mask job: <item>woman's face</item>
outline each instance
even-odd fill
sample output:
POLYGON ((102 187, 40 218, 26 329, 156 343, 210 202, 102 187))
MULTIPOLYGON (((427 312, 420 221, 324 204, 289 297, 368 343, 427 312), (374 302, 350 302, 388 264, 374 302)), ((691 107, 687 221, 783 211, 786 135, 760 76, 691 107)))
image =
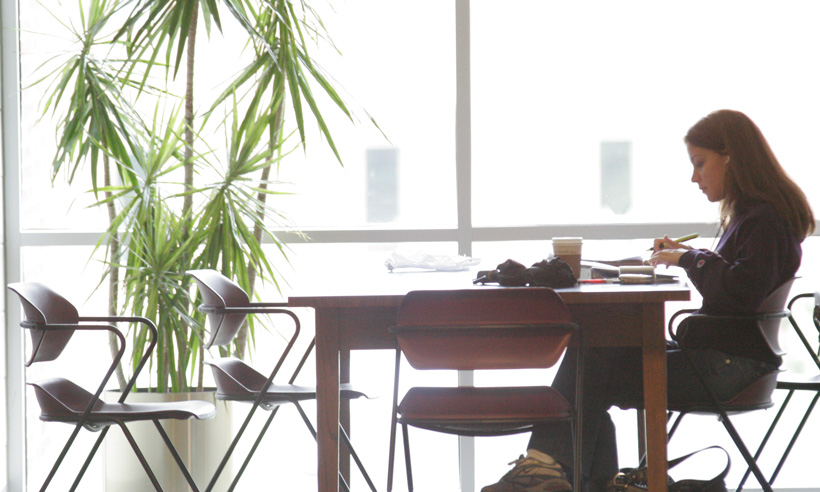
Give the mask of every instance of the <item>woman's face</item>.
POLYGON ((717 202, 724 198, 724 180, 730 156, 719 153, 715 151, 687 144, 687 150, 693 167, 692 182, 697 184, 710 202, 717 202))

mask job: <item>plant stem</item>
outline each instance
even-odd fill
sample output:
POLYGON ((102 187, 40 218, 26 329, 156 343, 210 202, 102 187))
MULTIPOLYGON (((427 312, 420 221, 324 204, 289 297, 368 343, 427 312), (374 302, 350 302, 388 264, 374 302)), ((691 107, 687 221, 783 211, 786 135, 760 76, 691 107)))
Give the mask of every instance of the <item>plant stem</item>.
MULTIPOLYGON (((117 231, 112 231, 108 252, 110 269, 109 280, 109 316, 115 316, 118 314, 119 272, 119 235, 117 231)), ((107 210, 110 224, 113 224, 117 217, 115 202, 111 199, 113 194, 109 191, 105 191, 105 195, 107 202, 107 210)), ((104 180, 104 184, 107 190, 109 190, 111 185, 110 166, 110 161, 108 156, 104 154, 103 158, 104 180)), ((122 363, 117 364, 115 372, 120 391, 124 390, 127 383, 124 374, 122 363)), ((113 333, 109 333, 109 347, 113 358, 117 356, 119 342, 118 339, 113 333)))
MULTIPOLYGON (((194 171, 193 156, 193 146, 194 136, 193 132, 194 116, 194 75, 196 39, 198 19, 198 1, 194 1, 187 41, 185 112, 185 140, 186 144, 184 154, 185 162, 184 169, 185 175, 184 180, 186 193, 193 190, 194 171)), ((188 341, 190 327, 186 325, 180 339, 178 359, 178 376, 182 385, 187 380, 186 375, 189 348, 188 341)), ((187 221, 185 225, 184 240, 189 237, 190 214, 193 207, 193 198, 191 194, 185 194, 183 206, 183 218, 187 221)), ((201 391, 203 386, 203 351, 200 343, 200 355, 197 366, 198 371, 197 390, 201 391)), ((186 259, 185 264, 190 264, 186 259)))

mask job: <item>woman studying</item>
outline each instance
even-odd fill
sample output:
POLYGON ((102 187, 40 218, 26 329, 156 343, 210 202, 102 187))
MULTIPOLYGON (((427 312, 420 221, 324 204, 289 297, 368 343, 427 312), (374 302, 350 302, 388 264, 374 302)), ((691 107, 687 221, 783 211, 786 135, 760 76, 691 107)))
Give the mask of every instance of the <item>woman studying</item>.
MULTIPOLYGON (((714 251, 692 248, 667 237, 656 239, 650 262, 654 265, 670 265, 682 267, 703 298, 700 313, 741 315, 755 313, 764 299, 780 285, 794 276, 801 262, 803 239, 814 232, 814 217, 805 195, 784 171, 758 127, 744 113, 721 109, 701 119, 687 133, 684 140, 693 170, 691 179, 711 202, 719 203, 722 234, 714 251)), ((584 382, 582 456, 586 488, 595 492, 618 471, 615 428, 607 410, 621 401, 642 401, 643 380, 641 358, 638 348, 589 348, 585 359, 584 382)), ((731 329, 721 330, 713 326, 708 330, 689 329, 686 336, 697 337, 699 349, 690 351, 695 363, 713 383, 718 399, 731 398, 760 376, 777 368, 781 361, 761 354, 757 349, 763 341, 750 334, 741 339, 731 329)), ((555 492, 573 490, 570 483, 573 443, 569 425, 541 425, 533 431, 526 455, 513 462, 514 466, 498 483, 484 487, 481 492, 555 492)), ((668 399, 671 403, 678 401, 709 401, 708 396, 683 354, 671 342, 667 355, 668 399)), ((568 353, 557 374, 553 386, 572 402, 575 357, 568 353)))

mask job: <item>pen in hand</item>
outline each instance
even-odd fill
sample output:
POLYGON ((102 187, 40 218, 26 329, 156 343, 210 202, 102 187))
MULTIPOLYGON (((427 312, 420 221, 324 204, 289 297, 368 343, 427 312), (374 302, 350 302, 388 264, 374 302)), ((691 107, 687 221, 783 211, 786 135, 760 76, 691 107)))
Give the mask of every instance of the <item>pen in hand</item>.
MULTIPOLYGON (((699 233, 694 233, 679 238, 674 240, 677 243, 681 243, 699 237, 699 233)), ((666 247, 667 246, 663 243, 660 244, 660 249, 662 249, 666 247)), ((653 251, 654 249, 655 248, 651 247, 646 251, 653 251)))

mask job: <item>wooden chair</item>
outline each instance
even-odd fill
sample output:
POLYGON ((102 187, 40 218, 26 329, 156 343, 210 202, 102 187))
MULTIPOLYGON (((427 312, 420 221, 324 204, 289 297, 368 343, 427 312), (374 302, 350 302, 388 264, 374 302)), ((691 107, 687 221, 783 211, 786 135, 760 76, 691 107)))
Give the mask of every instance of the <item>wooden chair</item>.
MULTIPOLYGON (((670 404, 669 411, 679 413, 668 433, 671 439, 684 416, 688 414, 717 414, 729 435, 764 490, 768 492, 772 491, 770 482, 766 480, 756 462, 756 458, 750 453, 742 438, 731 421, 730 415, 769 408, 773 406, 772 395, 778 384, 779 371, 775 370, 763 375, 729 401, 719 401, 712 390, 707 379, 698 372, 698 376, 710 397, 710 402, 701 402, 670 404)), ((785 309, 790 290, 795 279, 789 279, 766 298, 756 314, 747 316, 718 316, 699 314, 692 314, 694 310, 682 310, 674 314, 669 322, 669 334, 675 340, 680 339, 679 332, 684 323, 677 324, 676 320, 681 316, 688 315, 688 321, 704 324, 715 323, 715 329, 725 329, 729 326, 737 330, 739 336, 744 336, 744 330, 756 330, 765 342, 765 347, 759 347, 769 356, 782 356, 783 352, 779 345, 778 338, 781 322, 785 318, 789 316, 789 311, 785 309)), ((697 367, 689 356, 688 350, 699 348, 696 343, 681 343, 681 349, 697 372, 697 367)))
MULTIPOLYGON (((152 421, 192 490, 200 491, 161 424, 162 420, 211 419, 217 414, 214 405, 204 401, 195 401, 152 403, 130 403, 126 401, 135 384, 136 379, 153 351, 157 340, 157 328, 150 319, 139 317, 80 317, 76 308, 67 300, 43 284, 37 283, 13 283, 7 287, 19 296, 24 312, 24 319, 20 325, 31 333, 32 350, 25 366, 38 362, 52 361, 58 358, 76 331, 105 331, 115 335, 119 343, 118 351, 96 390, 93 394, 65 378, 59 377, 29 383, 34 389, 41 411, 40 419, 49 422, 60 422, 73 425, 74 429, 42 486, 41 491, 46 490, 81 429, 85 428, 99 435, 70 490, 77 488, 86 470, 111 426, 116 425, 121 429, 156 490, 163 490, 155 475, 126 425, 138 421, 152 421), (123 356, 125 348, 125 337, 114 323, 143 323, 152 336, 130 380, 116 403, 105 403, 99 398, 123 356)), ((107 353, 99 357, 108 357, 107 353)))
POLYGON ((576 402, 570 402, 550 385, 518 387, 413 387, 398 402, 399 370, 402 354, 413 368, 423 370, 435 369, 454 370, 549 368, 559 361, 572 339, 580 345, 580 332, 563 301, 553 290, 546 288, 478 288, 466 290, 436 291, 416 291, 408 293, 399 309, 397 325, 390 329, 398 338, 388 469, 388 492, 392 490, 397 425, 401 423, 409 491, 413 490, 408 433, 408 426, 457 435, 481 436, 504 435, 531 431, 535 424, 560 421, 573 426, 575 447, 573 470, 576 490, 581 490, 580 423, 581 384, 583 361, 579 359, 576 381, 576 402))
MULTIPOLYGON (((293 334, 269 376, 265 376, 244 362, 234 357, 220 358, 205 362, 212 368, 217 388, 217 399, 250 402, 251 409, 214 474, 206 490, 211 491, 258 408, 271 412, 228 490, 233 491, 281 405, 292 404, 297 410, 312 436, 316 439, 316 431, 299 402, 316 399, 316 387, 293 384, 313 349, 315 341, 311 341, 296 368, 286 384, 276 384, 274 380, 299 337, 301 324, 297 316, 282 303, 251 302, 246 292, 236 283, 214 270, 194 270, 186 272, 196 280, 203 302, 198 309, 207 315, 210 328, 210 337, 205 347, 228 345, 233 341, 248 315, 259 314, 274 314, 288 316, 294 324, 293 334)), ((369 487, 375 492, 375 488, 360 459, 353 448, 344 429, 340 424, 339 431, 353 458, 369 487)), ((368 396, 364 392, 357 390, 348 384, 342 386, 340 394, 344 398, 354 399, 368 396)), ((340 482, 344 490, 349 490, 349 486, 340 472, 340 482)))

